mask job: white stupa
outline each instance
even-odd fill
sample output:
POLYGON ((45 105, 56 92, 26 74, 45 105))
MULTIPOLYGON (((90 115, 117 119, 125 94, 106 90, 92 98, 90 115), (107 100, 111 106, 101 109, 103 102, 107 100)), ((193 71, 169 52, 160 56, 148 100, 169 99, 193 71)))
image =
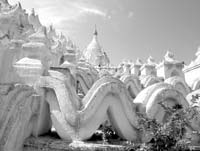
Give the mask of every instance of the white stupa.
POLYGON ((98 34, 95 26, 95 30, 94 32, 92 41, 91 41, 85 50, 84 49, 83 55, 86 61, 95 66, 96 66, 100 67, 109 65, 110 62, 108 57, 106 53, 106 52, 103 51, 101 46, 98 41, 98 34))

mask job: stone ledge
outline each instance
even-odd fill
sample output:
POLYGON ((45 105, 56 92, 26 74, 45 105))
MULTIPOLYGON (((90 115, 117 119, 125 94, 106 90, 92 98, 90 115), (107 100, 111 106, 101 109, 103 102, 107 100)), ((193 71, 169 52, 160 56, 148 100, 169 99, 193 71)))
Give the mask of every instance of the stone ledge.
POLYGON ((58 138, 56 138, 49 136, 45 136, 41 137, 37 137, 39 138, 31 137, 25 140, 23 151, 123 151, 131 149, 129 148, 131 147, 120 145, 101 144, 90 142, 79 142, 73 143, 62 140, 58 138))

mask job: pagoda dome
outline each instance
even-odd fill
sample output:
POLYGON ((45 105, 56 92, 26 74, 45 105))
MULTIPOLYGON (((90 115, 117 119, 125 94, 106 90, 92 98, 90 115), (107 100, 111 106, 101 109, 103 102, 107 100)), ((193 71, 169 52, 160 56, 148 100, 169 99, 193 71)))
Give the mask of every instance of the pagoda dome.
POLYGON ((97 55, 101 55, 102 53, 101 49, 102 49, 98 41, 97 34, 96 30, 95 33, 94 33, 92 41, 90 42, 86 49, 87 50, 86 53, 89 54, 93 53, 93 54, 97 55))
POLYGON ((98 34, 96 29, 96 27, 94 32, 92 41, 91 41, 83 53, 84 57, 86 60, 88 62, 95 66, 105 66, 103 65, 107 64, 108 61, 105 60, 107 59, 104 52, 105 51, 103 51, 101 46, 98 41, 98 34))

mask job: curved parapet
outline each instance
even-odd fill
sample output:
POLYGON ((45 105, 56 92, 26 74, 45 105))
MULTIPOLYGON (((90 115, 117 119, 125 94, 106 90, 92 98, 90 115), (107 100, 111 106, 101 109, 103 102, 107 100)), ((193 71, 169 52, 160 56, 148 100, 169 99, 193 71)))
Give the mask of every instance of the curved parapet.
POLYGON ((99 76, 100 78, 106 76, 111 76, 111 73, 107 70, 103 69, 99 71, 99 76))
POLYGON ((94 68, 94 67, 87 63, 82 61, 78 62, 77 65, 78 69, 83 70, 89 74, 91 77, 92 75, 93 81, 95 81, 99 79, 98 71, 94 68))
POLYGON ((94 82, 94 80, 92 76, 91 77, 91 73, 85 72, 86 71, 80 68, 78 68, 76 73, 76 77, 77 85, 78 83, 80 87, 84 93, 85 95, 92 86, 94 82))
POLYGON ((79 67, 78 65, 77 69, 77 73, 78 73, 82 74, 82 72, 84 76, 84 72, 88 78, 89 82, 88 80, 90 87, 91 87, 95 81, 97 81, 99 78, 97 73, 92 70, 94 69, 79 67))
POLYGON ((140 78, 141 80, 140 79, 142 86, 143 84, 144 89, 145 88, 156 83, 162 82, 162 80, 161 79, 157 77, 152 75, 147 75, 149 76, 145 76, 140 78))
POLYGON ((196 79, 193 83, 192 86, 192 90, 196 90, 200 88, 200 79, 196 79))
POLYGON ((120 78, 120 79, 125 85, 131 97, 134 99, 137 95, 142 89, 142 85, 141 85, 138 77, 137 76, 129 75, 125 75, 120 78))
POLYGON ((164 82, 173 85, 171 86, 175 86, 173 87, 184 95, 182 96, 186 96, 189 92, 190 94, 190 89, 188 85, 186 83, 182 77, 178 76, 173 76, 175 77, 171 77, 165 80, 164 82))
POLYGON ((31 135, 37 136, 45 133, 49 131, 51 127, 50 113, 49 112, 48 104, 30 87, 22 85, 0 85, 0 105, 1 103, 0 110, 0 151, 21 151, 23 146, 24 140, 31 135))
POLYGON ((161 105, 158 103, 162 103, 161 102, 165 105, 169 107, 172 107, 178 104, 185 108, 189 106, 189 104, 181 93, 175 89, 172 85, 164 83, 159 83, 155 84, 146 88, 139 93, 133 102, 136 103, 140 103, 142 104, 138 109, 140 112, 146 114, 148 118, 155 119, 153 118, 157 119, 158 122, 163 122, 166 120, 167 116, 165 113, 165 111, 161 105))
POLYGON ((80 60, 77 64, 78 67, 83 68, 90 69, 94 74, 98 75, 98 71, 90 64, 81 60, 81 62, 80 60))
POLYGON ((119 80, 122 75, 124 71, 124 63, 122 61, 122 64, 121 62, 117 68, 117 70, 115 74, 114 73, 114 77, 118 78, 119 80))
POLYGON ((83 140, 87 139, 92 136, 96 129, 108 118, 118 134, 123 138, 137 142, 141 139, 138 129, 138 118, 135 111, 136 105, 133 104, 131 99, 124 85, 121 81, 111 77, 105 77, 97 81, 88 92, 81 102, 79 101, 74 88, 70 83, 70 76, 64 76, 61 72, 62 72, 66 75, 67 73, 70 74, 69 70, 64 69, 58 69, 60 72, 56 71, 49 71, 50 76, 42 76, 37 85, 40 87, 45 87, 50 89, 47 92, 47 99, 50 106, 51 114, 52 121, 55 128, 60 137, 66 140, 83 140), (50 91, 51 88, 54 91, 50 91))
POLYGON ((92 86, 94 82, 98 79, 98 76, 88 68, 85 68, 77 66, 75 69, 74 78, 76 79, 74 79, 76 82, 76 90, 78 94, 79 92, 84 95, 85 95, 92 86))

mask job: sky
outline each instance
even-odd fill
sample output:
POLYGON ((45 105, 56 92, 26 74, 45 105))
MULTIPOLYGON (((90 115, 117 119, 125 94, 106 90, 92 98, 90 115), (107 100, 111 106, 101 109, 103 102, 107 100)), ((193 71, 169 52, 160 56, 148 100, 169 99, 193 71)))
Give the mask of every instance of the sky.
POLYGON ((81 50, 85 49, 91 40, 93 34, 95 23, 97 27, 99 42, 110 58, 112 64, 118 65, 123 60, 130 60, 134 61, 138 58, 142 59, 145 62, 150 55, 158 62, 162 61, 163 57, 168 49, 173 52, 176 59, 188 63, 195 58, 195 54, 200 43, 200 0, 8 0, 12 5, 19 1, 24 9, 26 9, 28 13, 33 7, 39 16, 41 23, 46 26, 53 24, 57 31, 62 32, 69 37, 78 45, 81 50))

